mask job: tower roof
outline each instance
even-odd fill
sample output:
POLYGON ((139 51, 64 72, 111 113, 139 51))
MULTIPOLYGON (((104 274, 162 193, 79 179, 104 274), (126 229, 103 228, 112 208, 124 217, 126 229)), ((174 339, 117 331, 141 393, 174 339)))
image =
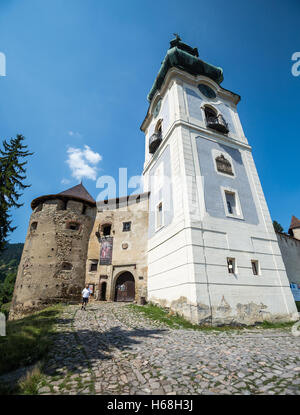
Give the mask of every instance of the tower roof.
POLYGON ((207 63, 198 58, 198 48, 193 48, 182 42, 180 37, 176 34, 175 39, 171 40, 169 49, 162 63, 161 67, 147 98, 150 103, 157 90, 159 90, 162 85, 168 70, 172 67, 176 67, 184 70, 193 75, 203 75, 208 77, 219 84, 223 81, 223 69, 207 63))
POLYGON ((56 194, 41 196, 35 199, 31 202, 31 206, 33 210, 37 205, 38 205, 46 200, 60 199, 64 200, 68 199, 80 201, 88 203, 89 205, 96 206, 96 203, 92 196, 91 196, 83 185, 82 183, 81 183, 77 185, 64 191, 57 194, 56 194))
POLYGON ((291 232, 293 229, 300 228, 300 221, 297 217, 293 216, 292 215, 291 223, 289 229, 289 233, 291 234, 290 230, 291 232))
POLYGON ((91 196, 83 185, 82 183, 79 184, 71 188, 59 193, 58 195, 62 195, 65 196, 78 198, 91 203, 95 203, 95 201, 92 196, 91 196))

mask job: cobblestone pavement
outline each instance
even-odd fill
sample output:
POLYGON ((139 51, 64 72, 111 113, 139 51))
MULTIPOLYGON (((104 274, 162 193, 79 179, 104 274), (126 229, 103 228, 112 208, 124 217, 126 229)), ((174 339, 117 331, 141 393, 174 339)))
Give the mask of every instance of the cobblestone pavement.
POLYGON ((57 325, 57 338, 45 367, 46 375, 39 388, 39 394, 91 394, 118 395, 161 394, 166 395, 189 394, 300 394, 300 337, 293 337, 289 329, 259 329, 223 332, 207 332, 166 328, 163 324, 149 320, 121 303, 93 303, 88 305, 87 311, 82 311, 76 306, 67 306, 57 325))

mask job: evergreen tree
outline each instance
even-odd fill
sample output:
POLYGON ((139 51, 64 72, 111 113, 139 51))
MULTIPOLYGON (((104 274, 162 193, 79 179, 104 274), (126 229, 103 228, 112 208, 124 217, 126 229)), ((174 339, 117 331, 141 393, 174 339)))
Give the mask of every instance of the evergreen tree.
POLYGON ((278 222, 274 220, 273 223, 274 230, 277 232, 283 233, 284 229, 283 228, 278 222))
POLYGON ((3 149, 0 149, 0 252, 5 249, 6 239, 9 233, 14 231, 17 228, 12 226, 11 216, 8 211, 13 207, 20 208, 23 204, 17 203, 22 194, 20 191, 30 186, 23 183, 26 178, 25 171, 26 160, 21 162, 24 158, 34 154, 27 151, 27 145, 23 145, 24 137, 21 135, 17 135, 16 138, 11 138, 8 143, 5 139, 3 142, 3 149))

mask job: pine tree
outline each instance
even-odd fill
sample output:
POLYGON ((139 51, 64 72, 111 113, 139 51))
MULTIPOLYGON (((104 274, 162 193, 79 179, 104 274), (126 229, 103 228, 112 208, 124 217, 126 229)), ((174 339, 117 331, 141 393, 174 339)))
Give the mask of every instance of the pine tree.
POLYGON ((9 211, 13 207, 18 208, 22 206, 18 201, 22 194, 21 191, 30 186, 23 183, 26 178, 25 169, 26 161, 21 162, 21 160, 33 154, 27 151, 27 145, 23 145, 24 137, 21 135, 17 135, 16 138, 11 138, 8 143, 5 139, 3 142, 3 149, 0 149, 0 252, 5 249, 6 239, 9 233, 13 232, 17 228, 12 226, 11 214, 10 216, 9 211))
POLYGON ((274 219, 273 224, 273 226, 275 231, 278 232, 282 233, 284 230, 282 226, 276 221, 274 219))

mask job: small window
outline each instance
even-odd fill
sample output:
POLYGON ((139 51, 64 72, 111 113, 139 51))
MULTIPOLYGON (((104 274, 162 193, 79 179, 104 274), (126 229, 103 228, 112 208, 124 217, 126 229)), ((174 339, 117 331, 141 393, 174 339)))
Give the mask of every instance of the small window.
POLYGON ((241 208, 239 199, 238 194, 234 189, 226 188, 221 187, 224 206, 226 216, 241 219, 243 219, 243 216, 241 208))
POLYGON ((100 228, 102 228, 102 232, 103 236, 110 236, 111 232, 111 224, 105 224, 100 228))
POLYGON ((235 193, 231 192, 225 191, 225 195, 228 212, 229 214, 233 215, 237 215, 236 198, 235 193))
POLYGON ((123 232, 126 231, 130 231, 131 229, 131 222, 123 222, 123 232))
POLYGON ((96 272, 97 270, 98 264, 98 260, 93 260, 92 262, 91 260, 90 267, 90 272, 96 272))
POLYGON ((163 206, 161 201, 157 206, 156 213, 156 227, 157 229, 163 226, 163 206))
POLYGON ((227 261, 228 273, 233 274, 237 273, 236 272, 236 266, 235 259, 233 258, 227 258, 227 261))
POLYGON ((67 229, 74 230, 79 230, 80 226, 81 225, 77 222, 69 222, 67 225, 67 229))
POLYGON ((63 262, 62 265, 62 270, 72 270, 73 267, 71 263, 67 262, 63 262))
POLYGON ((37 226, 38 222, 32 222, 30 229, 32 231, 36 230, 37 228, 37 226))
POLYGON ((252 269, 253 273, 253 275, 259 275, 260 271, 259 273, 259 264, 257 260, 251 260, 252 269))

